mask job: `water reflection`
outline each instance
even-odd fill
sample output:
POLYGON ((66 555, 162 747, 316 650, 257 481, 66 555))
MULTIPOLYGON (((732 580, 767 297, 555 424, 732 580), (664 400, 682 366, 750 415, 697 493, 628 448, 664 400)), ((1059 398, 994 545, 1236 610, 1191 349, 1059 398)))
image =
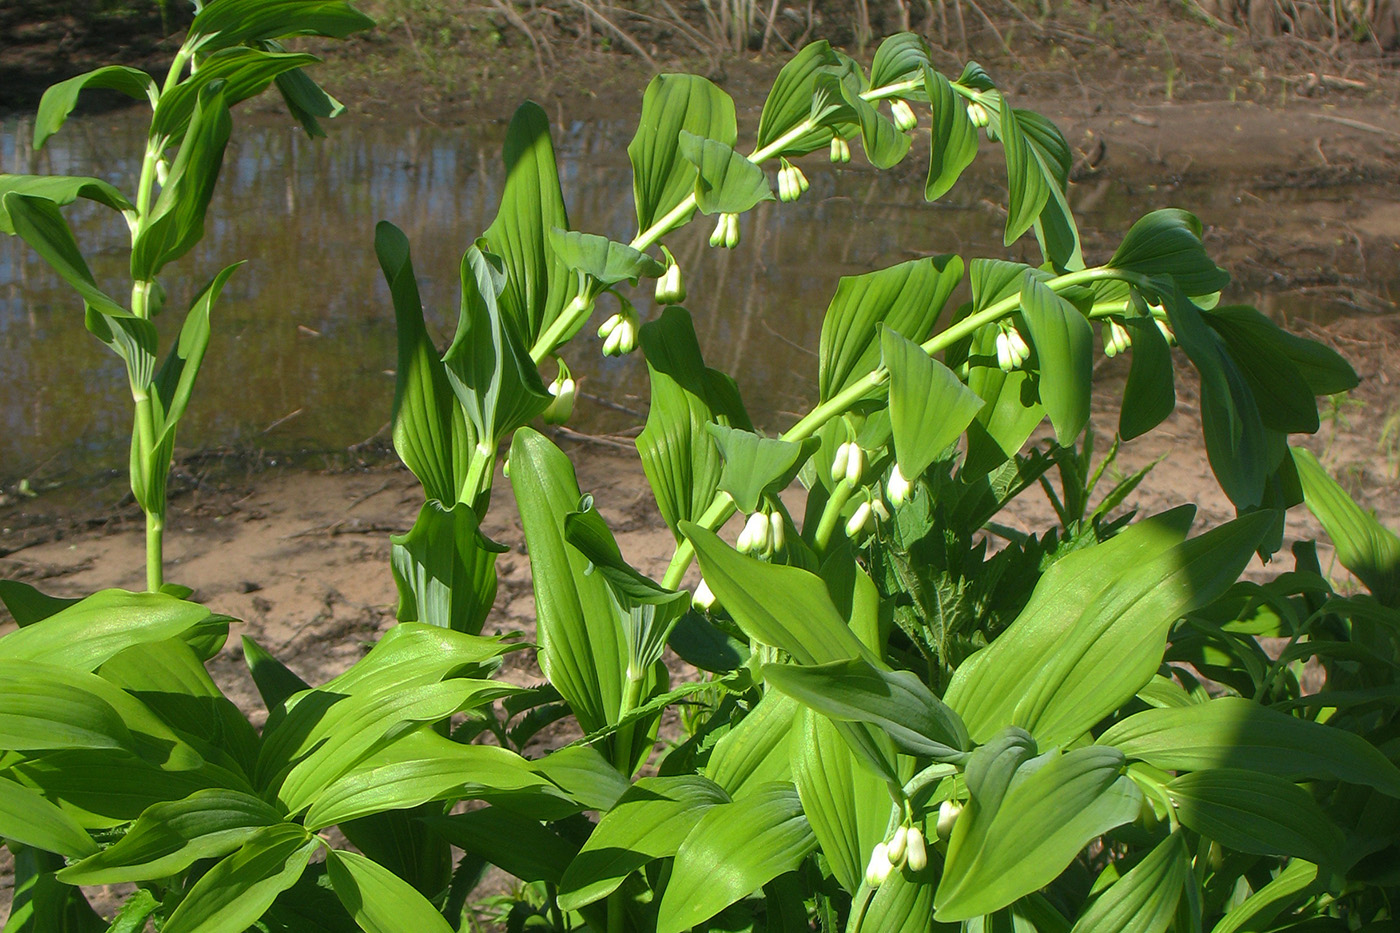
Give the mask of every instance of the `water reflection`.
MULTIPOLYGON (((249 260, 230 281, 216 310, 214 340, 179 442, 183 447, 342 448, 375 434, 389 418, 395 356, 392 312, 372 248, 373 222, 387 218, 409 234, 430 320, 445 338, 455 320, 458 265, 463 248, 491 222, 501 187, 500 124, 467 129, 341 122, 326 140, 309 141, 292 125, 243 119, 231 142, 204 243, 165 275, 171 308, 180 309, 223 264, 249 260)), ((764 204, 743 219, 743 245, 733 252, 706 248, 709 227, 703 220, 667 241, 686 271, 690 300, 708 362, 736 375, 759 423, 779 427, 810 403, 815 387, 815 356, 822 315, 839 276, 940 252, 1031 258, 1033 240, 1006 251, 1000 238, 1002 185, 996 164, 976 167, 941 205, 921 203, 922 177, 914 166, 886 174, 828 168, 818 154, 807 171, 813 188, 797 205, 764 204)), ((0 251, 0 482, 32 474, 84 473, 123 464, 129 404, 119 362, 82 331, 81 306, 23 243, 4 236, 0 251)), ((572 225, 625 240, 634 233, 626 128, 579 123, 556 136, 572 225)), ((94 174, 123 186, 136 170, 145 127, 132 112, 72 122, 38 154, 27 146, 31 126, 18 120, 0 125, 0 172, 94 174)), ((1209 206, 1213 191, 1132 190, 1128 184, 1103 179, 1075 192, 1087 244, 1112 247, 1098 229, 1118 235, 1139 212, 1169 203, 1209 206)), ((568 353, 583 393, 611 398, 636 412, 645 409, 645 368, 639 359, 604 360, 591 333, 568 353)), ((127 233, 120 217, 85 203, 67 211, 99 283, 119 295, 127 233)), ((575 427, 591 432, 617 429, 635 420, 606 406, 582 404, 575 427)), ((649 289, 634 296, 644 317, 650 313, 649 289)), ((161 322, 167 342, 179 316, 171 312, 161 322)), ((598 319, 614 310, 605 296, 598 319)))

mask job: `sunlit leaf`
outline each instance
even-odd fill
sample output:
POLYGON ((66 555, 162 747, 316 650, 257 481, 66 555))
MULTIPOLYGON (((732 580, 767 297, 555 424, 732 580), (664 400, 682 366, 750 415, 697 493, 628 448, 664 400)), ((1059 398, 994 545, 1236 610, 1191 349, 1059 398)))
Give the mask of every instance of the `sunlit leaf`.
POLYGON ((7 779, 0 779, 0 835, 17 843, 36 847, 74 859, 80 859, 98 853, 98 847, 86 830, 71 816, 33 789, 7 779))
POLYGON ((697 168, 697 179, 695 192, 697 205, 702 214, 727 213, 739 213, 749 210, 762 201, 775 199, 766 176, 760 167, 739 153, 730 145, 719 140, 709 139, 681 130, 680 137, 680 153, 697 168))
POLYGON ((665 270, 660 262, 630 246, 597 235, 565 230, 555 227, 550 230, 549 241, 559 259, 568 267, 591 277, 604 286, 627 280, 634 281, 641 277, 656 277, 665 270))
POLYGON ((681 204, 695 190, 696 168, 680 153, 680 134, 685 131, 732 146, 738 141, 734 104, 729 95, 704 78, 695 75, 663 74, 652 79, 645 92, 637 131, 628 147, 633 173, 634 194, 639 230, 646 230, 681 204))
POLYGON ((124 65, 108 65, 49 86, 41 99, 34 123, 33 148, 41 149, 48 138, 59 130, 75 107, 81 91, 88 88, 115 90, 137 100, 148 100, 153 106, 159 92, 153 79, 146 72, 124 65))
POLYGON ((976 157, 979 143, 977 131, 968 118, 966 103, 953 89, 947 78, 932 68, 925 66, 923 72, 926 91, 932 106, 931 157, 925 192, 925 200, 934 201, 946 194, 976 157))
MULTIPOLYGON (((757 134, 757 146, 768 147, 803 123, 809 116, 817 76, 838 65, 840 61, 826 40, 818 40, 805 46, 784 64, 774 81, 761 113, 757 134)), ((791 141, 772 155, 779 156, 796 156, 805 154, 825 145, 831 137, 830 131, 820 127, 791 141)))
POLYGON ((1181 824, 1236 851, 1252 854, 1296 857, 1319 863, 1333 863, 1343 844, 1342 834, 1307 791, 1284 779, 1237 768, 1220 768, 1180 775, 1165 786, 1181 824))
POLYGON ((754 432, 712 423, 705 428, 715 438, 724 460, 719 486, 732 497, 741 510, 747 513, 755 512, 766 501, 773 499, 792 482, 803 465, 821 443, 813 437, 800 442, 764 437, 754 432))
POLYGON ((355 32, 373 27, 374 22, 341 0, 220 0, 202 7, 190 27, 187 42, 206 52, 243 43, 284 37, 316 35, 343 39, 355 32))
POLYGON ((929 62, 929 46, 923 38, 912 32, 900 32, 889 36, 882 41, 873 59, 870 70, 870 83, 874 89, 919 77, 929 62))
POLYGON ((905 478, 918 477, 941 453, 958 439, 986 403, 979 396, 962 383, 952 371, 923 351, 921 347, 891 330, 884 330, 881 341, 883 362, 890 373, 890 415, 898 467, 905 478))
POLYGON ((1088 321, 1080 311, 1036 278, 1026 275, 1021 292, 1022 310, 1039 363, 1039 396, 1062 444, 1073 443, 1088 422, 1092 384, 1093 356, 1093 331, 1088 321))
POLYGON ((743 798, 769 782, 789 780, 791 776, 789 741, 800 714, 800 707, 792 698, 778 691, 766 691, 760 701, 732 728, 716 742, 704 770, 705 775, 736 799, 743 798))
POLYGON ((1201 241, 1202 228, 1199 219, 1186 211, 1175 209, 1162 209, 1147 214, 1132 226, 1107 264, 1113 268, 1149 275, 1170 275, 1187 296, 1207 295, 1222 290, 1229 282, 1229 276, 1208 257, 1201 241))
POLYGON ((1291 448, 1292 456, 1297 468, 1308 508, 1317 516, 1337 550, 1337 559, 1361 580, 1382 605, 1400 609, 1400 537, 1379 523, 1373 515, 1358 505, 1328 474, 1312 453, 1300 448, 1291 448))
POLYGON ((323 844, 301 827, 286 822, 264 828, 251 838, 237 851, 221 860, 197 881, 163 926, 164 933, 241 933, 264 913, 280 893, 293 885, 305 869, 311 856, 323 844))
POLYGON ((409 930, 425 933, 451 933, 452 927, 425 897, 405 881, 372 860, 358 853, 331 849, 327 853, 327 871, 336 895, 365 933, 398 933, 409 930))
POLYGON ((1171 834, 1101 894, 1078 919, 1073 929, 1075 933, 1164 933, 1171 924, 1190 869, 1190 863, 1182 836, 1180 832, 1171 834))
POLYGON ((434 500, 424 504, 413 527, 407 534, 391 536, 391 564, 399 595, 397 617, 401 622, 418 621, 478 635, 495 599, 496 585, 495 559, 499 550, 480 533, 477 517, 468 504, 458 502, 449 509, 434 500))

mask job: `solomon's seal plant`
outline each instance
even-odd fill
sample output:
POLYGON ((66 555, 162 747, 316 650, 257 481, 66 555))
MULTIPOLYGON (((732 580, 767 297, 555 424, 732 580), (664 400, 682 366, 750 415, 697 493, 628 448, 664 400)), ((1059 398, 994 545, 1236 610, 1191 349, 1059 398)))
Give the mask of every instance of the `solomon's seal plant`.
MULTIPOLYGON (((952 80, 933 69, 921 39, 899 34, 882 44, 869 70, 821 41, 805 47, 779 72, 745 152, 731 98, 704 77, 662 74, 647 87, 631 146, 637 232, 626 242, 570 228, 546 115, 531 103, 516 112, 505 141, 506 182, 497 218, 462 256, 459 325, 445 353, 428 337, 408 238, 386 223, 374 235, 399 331, 393 444, 425 489, 413 529, 392 539, 399 623, 355 668, 313 690, 252 643, 244 648, 270 713, 260 734, 223 700, 202 669, 228 622, 172 594, 100 594, 72 604, 11 583, 1 591, 22 628, 1 640, 0 831, 28 860, 16 901, 64 917, 85 884, 136 881, 127 930, 156 915, 164 933, 293 929, 420 931, 472 928, 463 906, 487 863, 531 886, 507 909, 508 928, 632 933, 751 931, 1133 933, 1389 929, 1400 824, 1400 771, 1395 764, 1400 541, 1358 508, 1288 436, 1318 430, 1316 396, 1347 390, 1357 377, 1339 356, 1219 297, 1229 278, 1205 253, 1195 216, 1169 209, 1141 218, 1109 257, 1085 257, 1067 198, 1070 150, 1049 120, 1017 107, 975 63, 952 80), (977 156, 982 136, 1001 144, 1007 168, 1006 244, 1034 235, 1040 264, 934 254, 839 281, 819 340, 816 405, 776 437, 754 430, 736 379, 705 364, 685 297, 668 239, 690 222, 713 222, 712 246, 738 247, 741 216, 774 196, 765 163, 776 163, 779 203, 805 188, 795 160, 823 152, 844 163, 854 142, 877 169, 895 166, 913 149, 914 106, 925 109, 933 146, 923 197, 941 198, 977 156), (569 417, 570 354, 604 292, 621 308, 598 329, 609 356, 640 351, 652 397, 636 451, 675 550, 659 580, 633 567, 563 452, 531 423, 569 417), (1153 430, 1175 407, 1175 339, 1197 375, 1205 449, 1238 517, 1192 537, 1193 506, 1144 517, 1118 511, 1147 470, 1106 487, 1119 442, 1153 430), (495 601, 497 545, 479 532, 503 454, 532 565, 541 686, 518 690, 487 679, 509 643, 479 635, 495 601), (1367 594, 1334 592, 1309 544, 1294 546, 1291 571, 1242 582, 1245 565, 1282 547, 1285 509, 1307 502, 1367 594), (1113 353, 1131 355, 1117 432, 1106 453, 1089 430, 1096 322, 1113 353), (1034 535, 1001 520, 1010 502, 1034 488, 1047 495, 1056 521, 1034 535), (579 739, 531 760, 520 753, 543 726, 572 721, 579 739), (644 323, 627 291, 651 278, 658 304, 644 323), (1307 663, 1326 673, 1324 689, 1305 693, 1298 676, 1307 663), (703 574, 692 598, 682 586, 695 563, 703 574), (1046 419, 1054 441, 1027 446, 1046 419)), ((290 3, 308 32, 333 5, 290 3)))

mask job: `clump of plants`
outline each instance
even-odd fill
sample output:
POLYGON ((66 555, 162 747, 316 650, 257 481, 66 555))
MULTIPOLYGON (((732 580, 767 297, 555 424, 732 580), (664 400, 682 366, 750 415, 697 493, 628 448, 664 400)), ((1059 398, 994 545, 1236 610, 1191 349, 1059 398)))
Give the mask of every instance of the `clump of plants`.
POLYGON ((159 546, 170 445, 208 337, 208 310, 230 269, 199 294, 174 352, 158 370, 149 320, 164 300, 155 274, 198 239, 228 129, 227 106, 277 81, 297 114, 330 115, 279 37, 345 34, 367 23, 341 2, 214 0, 201 10, 163 88, 109 69, 51 90, 38 130, 55 130, 82 86, 106 82, 151 96, 154 128, 136 200, 97 180, 0 176, 5 221, 78 289, 90 329, 127 360, 134 403, 132 486, 149 517, 149 591, 57 599, 11 581, 0 592, 20 628, 0 639, 0 829, 16 857, 15 909, 6 931, 437 931, 474 929, 468 904, 488 865, 522 882, 491 905, 507 930, 680 931, 1311 931, 1392 929, 1400 819, 1397 726, 1400 545, 1287 439, 1318 430, 1317 398, 1355 386, 1353 370, 1327 347, 1283 332, 1255 309, 1218 303, 1229 277, 1208 257, 1190 213, 1158 210, 1132 225, 1111 257, 1084 257, 1066 194, 1071 152, 1049 120, 1017 107, 976 64, 952 79, 934 70, 918 36, 886 39, 869 69, 820 41, 799 51, 775 79, 746 156, 729 96, 700 76, 660 75, 647 87, 631 154, 638 231, 628 244, 570 228, 545 113, 526 103, 509 126, 500 213, 462 257, 459 327, 444 353, 427 333, 407 237, 383 223, 374 237, 399 329, 393 443, 426 494, 413 529, 392 540, 399 622, 348 672, 313 688, 246 637, 243 651, 269 713, 258 731, 204 671, 230 624, 163 580, 159 546), (1007 164, 1006 244, 1034 235, 1041 265, 937 254, 842 279, 826 312, 818 359, 819 402, 779 437, 755 432, 736 379, 705 364, 684 298, 707 283, 685 278, 665 241, 690 222, 712 224, 711 246, 739 247, 744 214, 766 199, 798 200, 820 158, 895 166, 910 152, 924 124, 933 142, 924 198, 941 198, 991 139, 1007 164), (594 320, 607 355, 642 355, 652 395, 637 454, 676 549, 659 581, 633 568, 562 451, 531 424, 569 419, 576 389, 566 358, 594 320), (1154 516, 1117 513, 1145 472, 1103 490, 1118 442, 1151 431, 1175 408, 1174 368, 1183 357, 1198 373, 1205 448, 1238 518, 1192 537, 1189 503, 1154 516), (530 550, 538 624, 534 644, 480 635, 495 601, 497 545, 480 532, 502 458, 530 550), (121 210, 133 229, 132 301, 124 306, 96 289, 61 213, 78 196, 121 210), (1365 591, 1337 592, 1306 543, 1266 582, 1240 580, 1247 562, 1281 549, 1286 509, 1306 502, 1365 591), (1099 458, 1087 422, 1096 353, 1131 355, 1116 440, 1099 458), (1014 533, 998 516, 1032 488, 1049 493, 1057 521, 1037 534, 1014 533), (527 690, 491 679, 502 656, 534 649, 546 682, 527 690), (111 923, 90 910, 84 885, 137 885, 111 923), (580 739, 535 758, 521 753, 544 725, 573 719, 580 739), (644 323, 629 295, 654 283, 657 312, 644 323), (1305 664, 1325 673, 1323 690, 1303 692, 1305 664), (679 711, 680 734, 657 735, 666 710, 679 711), (799 515, 782 495, 796 483, 806 490, 799 515), (1027 447, 1046 418, 1055 442, 1027 447), (689 664, 675 683, 667 649, 689 664), (696 562, 704 582, 681 588, 696 562))

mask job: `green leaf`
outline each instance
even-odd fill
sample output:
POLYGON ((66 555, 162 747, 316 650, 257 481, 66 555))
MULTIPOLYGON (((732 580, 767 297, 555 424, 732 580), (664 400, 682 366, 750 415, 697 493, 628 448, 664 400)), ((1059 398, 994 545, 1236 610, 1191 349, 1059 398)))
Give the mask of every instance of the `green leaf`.
POLYGON ((1228 911, 1213 929, 1211 933, 1234 933, 1238 931, 1267 929, 1273 921, 1308 889, 1312 887, 1318 875, 1318 866, 1300 859, 1294 859, 1268 883, 1228 911))
POLYGON ((1286 433, 1316 433, 1320 426, 1316 400, 1312 388, 1269 330, 1283 331, 1252 307, 1228 306, 1202 315, 1203 320, 1221 337, 1229 354, 1247 381, 1258 405, 1263 427, 1286 433))
POLYGON ((825 717, 811 710, 801 710, 800 729, 790 729, 792 779, 798 791, 804 812, 837 881, 853 895, 862 884, 868 855, 875 844, 884 840, 892 808, 891 798, 883 780, 870 769, 861 765, 834 724, 825 717))
POLYGON ((891 330, 884 330, 881 340, 883 363, 890 373, 889 401, 894 443, 899 470, 904 477, 912 479, 921 475, 927 467, 958 439, 984 406, 984 400, 963 384, 951 370, 925 353, 921 347, 891 330))
POLYGON ((881 169, 889 169, 901 162, 910 149, 911 141, 910 135, 899 130, 891 120, 879 112, 875 106, 862 98, 857 90, 847 83, 841 83, 840 88, 846 106, 853 111, 860 128, 863 146, 867 158, 874 167, 881 169))
POLYGON ((486 807, 446 816, 425 817, 426 824, 454 846, 483 858, 525 882, 544 881, 557 886, 579 850, 578 843, 566 840, 534 819, 497 807, 486 807))
POLYGON ((330 849, 327 853, 327 872, 337 896, 361 928, 368 933, 451 933, 452 927, 424 896, 403 880, 365 856, 349 851, 330 849))
POLYGON ((0 174, 0 233, 12 234, 16 232, 4 204, 4 196, 10 192, 49 200, 60 206, 69 204, 80 198, 94 201, 119 212, 133 211, 134 207, 119 190, 106 181, 90 177, 47 175, 22 175, 0 174))
POLYGON ((969 746, 966 730, 958 716, 940 700, 910 671, 882 671, 863 658, 818 665, 765 664, 762 671, 768 683, 812 709, 833 719, 871 723, 884 730, 902 753, 940 761, 961 761, 969 746))
POLYGON ((349 3, 338 0, 221 0, 203 7, 192 22, 186 44, 206 52, 241 44, 284 37, 312 35, 343 39, 355 32, 373 27, 374 21, 355 10, 349 3))
POLYGON ((1400 609, 1400 537, 1379 523, 1371 513, 1361 507, 1335 482, 1312 454, 1302 448, 1291 448, 1292 457, 1297 469, 1307 507, 1318 518, 1336 548, 1337 559, 1360 580, 1382 605, 1400 609))
POLYGON ((292 886, 304 871, 311 856, 322 843, 298 825, 281 823, 264 828, 250 839, 236 852, 224 858, 199 879, 169 917, 162 929, 163 933, 242 933, 263 914, 281 892, 292 886))
POLYGON ((505 282, 495 259, 474 246, 467 249, 461 264, 462 297, 457 330, 443 360, 448 380, 478 438, 475 456, 494 457, 496 441, 541 414, 552 398, 547 392, 522 336, 498 304, 505 282))
MULTIPOLYGON (((78 247, 72 232, 55 202, 45 197, 27 195, 12 191, 0 196, 0 200, 15 232, 39 254, 82 298, 96 312, 120 318, 132 318, 128 312, 99 289, 78 247)), ((155 341, 154 327, 143 321, 148 327, 140 329, 134 338, 153 349, 155 341)))
POLYGON ((889 36, 880 43, 872 62, 870 72, 870 81, 872 88, 880 88, 918 77, 929 64, 929 47, 923 38, 911 32, 900 32, 889 36))
POLYGON ((1093 333, 1091 325, 1080 311, 1039 280, 1027 274, 1022 285, 1021 300, 1023 313, 1038 360, 1040 374, 1039 395, 1061 444, 1071 444, 1081 432, 1089 419, 1093 369, 1093 333))
MULTIPOLYGON (((807 45, 785 63, 775 79, 761 113, 757 134, 757 147, 767 148, 806 120, 810 114, 817 77, 840 65, 840 60, 826 40, 818 40, 807 45)), ((827 144, 831 137, 830 130, 819 128, 802 135, 774 153, 774 156, 801 156, 827 144)))
POLYGON ((944 75, 925 65, 923 72, 926 91, 931 101, 932 113, 930 165, 925 188, 925 200, 935 201, 950 190, 967 167, 975 160, 979 145, 978 133, 968 117, 966 105, 944 75))
POLYGON ((507 130, 503 154, 506 180, 497 214, 484 236, 492 251, 502 258, 507 280, 500 298, 501 309, 512 320, 527 346, 532 346, 540 335, 558 316, 571 297, 569 266, 557 255, 549 239, 552 228, 569 229, 547 115, 538 105, 528 101, 517 110, 507 130))
POLYGON ((1126 317, 1121 323, 1129 330, 1132 342, 1131 364, 1125 387, 1119 421, 1119 433, 1123 440, 1131 440, 1150 431, 1167 418, 1175 408, 1174 372, 1169 345, 1153 321, 1147 317, 1126 317))
POLYGON ((649 777, 638 780, 602 818, 564 874, 559 884, 559 906, 565 910, 577 910, 610 894, 618 888, 629 874, 653 860, 674 855, 682 842, 704 815, 715 806, 729 803, 730 797, 715 783, 695 774, 671 777, 649 777))
POLYGON ((100 749, 67 749, 28 755, 25 760, 12 766, 14 773, 25 783, 36 787, 50 799, 62 800, 65 809, 85 826, 91 828, 107 828, 133 821, 148 807, 171 800, 181 799, 199 790, 237 782, 236 776, 208 765, 198 770, 164 770, 130 753, 100 749))
POLYGON ((98 853, 98 846, 87 832, 74 818, 34 790, 8 779, 0 779, 0 835, 8 840, 59 854, 72 859, 79 859, 98 853))
MULTIPOLYGON (((0 580, 0 601, 10 613, 17 626, 22 628, 51 617, 59 612, 80 602, 78 598, 65 598, 50 596, 23 582, 11 580, 0 580)), ((4 641, 0 639, 0 652, 3 652, 4 641)))
POLYGON ((1176 908, 1190 872, 1190 862, 1181 833, 1177 832, 1168 836, 1130 870, 1099 895, 1074 925, 1073 933, 1165 933, 1175 916, 1176 908))
POLYGON ((222 858, 238 849, 264 828, 283 823, 280 813, 265 802, 242 792, 222 789, 200 790, 181 800, 160 803, 148 808, 122 838, 111 846, 60 871, 60 880, 70 884, 97 885, 154 880, 176 875, 203 858, 222 858))
POLYGON ((924 341, 935 328, 948 299, 964 275, 963 261, 954 255, 926 259, 914 260, 862 275, 841 278, 824 318, 819 347, 819 390, 823 402, 874 370, 881 359, 880 326, 915 342, 924 341))
POLYGON ((709 506, 718 490, 723 462, 717 442, 704 427, 713 423, 745 428, 752 427, 731 380, 719 371, 705 367, 691 317, 687 310, 672 305, 664 310, 659 318, 642 326, 639 337, 650 375, 651 402, 645 427, 635 443, 663 519, 679 541, 679 522, 697 520, 709 506))
POLYGON ((969 765, 968 785, 973 798, 954 826, 943 875, 935 900, 937 920, 944 922, 963 920, 999 909, 1055 880, 1092 839, 1137 817, 1143 800, 1132 781, 1121 776, 1124 760, 1121 754, 1101 754, 1109 749, 1081 748, 1061 755, 1054 752, 1043 765, 1037 758, 1021 765, 1007 792, 995 803, 979 800, 969 765))
POLYGON ((569 268, 591 277, 605 287, 626 280, 635 283, 639 277, 657 277, 665 270, 662 263, 628 245, 612 241, 602 236, 566 230, 555 227, 550 230, 549 241, 559 259, 569 268))
POLYGON ((914 872, 906 865, 890 874, 874 893, 858 929, 859 933, 932 933, 940 931, 950 932, 960 927, 940 924, 933 920, 935 888, 937 880, 933 866, 928 866, 921 872, 914 872))
POLYGON ((681 529, 694 546, 706 582, 746 635, 757 641, 786 651, 800 664, 817 664, 868 656, 869 652, 853 633, 832 602, 820 578, 799 568, 767 563, 740 554, 713 533, 697 525, 685 523, 681 529))
POLYGON ((400 622, 417 621, 475 635, 479 633, 495 599, 497 584, 495 561, 498 550, 480 532, 477 516, 468 504, 460 502, 446 509, 435 499, 424 504, 413 527, 406 535, 391 535, 391 564, 399 595, 397 617, 400 622))
POLYGON ((1066 193, 1073 162, 1073 154, 1058 128, 1050 121, 1038 113, 1016 109, 1017 122, 1046 178, 1049 196, 1034 226, 1037 237, 1046 259, 1056 271, 1074 271, 1085 268, 1078 230, 1069 207, 1066 193))
POLYGON ((760 788, 754 795, 732 803, 716 805, 703 815, 681 844, 659 908, 656 933, 680 933, 714 916, 726 907, 785 872, 796 869, 816 847, 816 840, 802 813, 800 799, 791 784, 777 783, 760 788))
POLYGON ((1041 214, 1050 198, 1053 181, 1047 177, 1031 141, 1021 129, 1018 114, 1003 95, 1001 102, 997 129, 1002 141, 1008 176, 1008 214, 1005 230, 1004 242, 1008 247, 1029 230, 1041 214))
POLYGON ((696 166, 697 176, 695 193, 697 206, 703 214, 728 213, 741 213, 749 210, 762 201, 775 199, 762 168, 739 153, 730 145, 719 140, 709 139, 682 130, 679 139, 679 146, 682 156, 696 166))
POLYGON ((306 683, 250 637, 244 635, 242 639, 243 654, 252 678, 266 709, 270 712, 281 707, 288 698, 297 693, 311 689, 306 683))
POLYGON ((309 137, 320 138, 326 136, 317 119, 339 117, 345 110, 345 106, 327 93, 302 69, 298 68, 278 75, 275 82, 289 112, 301 125, 309 137))
POLYGON ((725 461, 718 486, 729 494, 741 510, 747 513, 756 512, 765 501, 775 501, 779 494, 791 484, 803 466, 821 444, 818 438, 806 438, 799 442, 764 437, 754 432, 712 423, 705 428, 715 439, 725 461))
POLYGON ((1085 610, 1112 591, 1118 574, 1158 559, 1183 540, 1196 510, 1186 505, 1136 523, 1108 541, 1071 553, 1054 563, 1040 579, 1024 609, 1008 629, 989 646, 970 657, 956 669, 943 700, 961 716, 973 740, 982 744, 1012 722, 1016 706, 1035 684, 1045 659, 1073 632, 1085 610))
MULTIPOLYGON (((1013 719, 1046 746, 1066 745, 1130 699, 1150 680, 1161 664, 1169 632, 1177 619, 1218 599, 1236 580, 1277 518, 1268 511, 1247 515, 1193 538, 1142 564, 1103 568, 1099 574, 1108 584, 1095 601, 1084 607, 1078 620, 1050 654, 1040 658, 1036 680, 1017 705, 1013 719)), ((1015 624, 1000 637, 1015 636, 1015 624)))
POLYGON ((131 646, 180 636, 194 644, 210 637, 221 638, 227 634, 230 617, 212 613, 203 606, 158 593, 132 593, 109 588, 76 602, 38 623, 12 633, 0 640, 0 661, 38 661, 86 672, 96 669, 113 656, 131 646))
POLYGON ((512 484, 529 548, 532 577, 535 583, 537 639, 540 646, 539 663, 545 675, 570 705, 585 732, 592 732, 614 722, 621 707, 623 677, 627 663, 626 646, 602 577, 587 574, 588 560, 564 540, 564 515, 575 509, 581 497, 571 462, 549 440, 528 428, 517 431, 511 448, 512 484))
POLYGON ((748 714, 716 742, 704 769, 705 776, 716 783, 735 799, 748 796, 769 782, 788 780, 791 776, 789 743, 800 708, 793 699, 778 691, 766 691, 760 701, 749 710, 748 714))
POLYGON ((204 88, 216 82, 221 82, 219 89, 229 107, 260 94, 276 79, 285 73, 320 61, 312 54, 262 50, 239 46, 217 51, 203 58, 197 71, 162 95, 152 120, 152 137, 178 143, 185 134, 204 88))
POLYGON ((154 108, 159 92, 153 79, 146 73, 135 68, 119 65, 108 65, 60 82, 48 88, 42 97, 36 115, 34 127, 33 146, 36 150, 42 148, 48 138, 60 129, 76 105, 81 91, 87 88, 112 89, 138 100, 147 99, 154 108))
POLYGON ((1181 775, 1166 784, 1166 791, 1182 824, 1230 849, 1255 855, 1295 857, 1318 863, 1333 864, 1342 847, 1343 836, 1307 791, 1281 778, 1236 768, 1221 768, 1181 775))
POLYGON ((1229 282, 1229 275, 1217 266, 1208 256, 1201 241, 1202 228, 1199 219, 1185 211, 1177 209, 1162 209, 1147 214, 1133 225, 1107 264, 1113 268, 1148 275, 1170 275, 1187 296, 1203 296, 1222 290, 1229 282))
POLYGON ((731 146, 737 142, 737 127, 733 100, 710 81, 696 75, 662 74, 652 79, 645 92, 637 131, 628 147, 633 173, 634 194, 639 230, 646 231, 695 192, 696 168, 680 153, 680 134, 684 131, 731 146))
POLYGON ((1310 395, 1319 396, 1349 391, 1357 387, 1359 379, 1351 365, 1336 351, 1321 343, 1289 333, 1252 307, 1233 305, 1213 308, 1204 318, 1209 325, 1224 336, 1231 348, 1247 347, 1262 358, 1286 360, 1305 382, 1310 395))
POLYGON ((446 504, 455 503, 467 470, 466 460, 476 441, 460 407, 456 403, 448 377, 424 323, 422 302, 411 260, 408 240, 396 226, 381 221, 375 229, 375 249, 392 297, 396 320, 398 349, 392 435, 394 446, 403 462, 423 484, 426 497, 446 504))
POLYGON ((221 168, 232 124, 227 101, 217 86, 201 90, 190 118, 189 127, 168 172, 166 180, 132 248, 130 268, 134 280, 152 280, 164 265, 181 257, 203 238, 205 217, 221 168))
POLYGON ((1355 733, 1284 714, 1239 697, 1222 697, 1184 708, 1154 709, 1135 714, 1110 727, 1097 741, 1163 770, 1202 771, 1223 768, 1242 768, 1291 781, 1327 779, 1368 786, 1388 796, 1400 798, 1400 770, 1376 748, 1355 733))
POLYGON ((161 442, 173 442, 175 431, 187 408, 210 338, 210 316, 214 305, 227 281, 243 263, 239 261, 221 270, 197 295, 181 326, 179 337, 154 379, 155 397, 159 404, 157 426, 161 442))

